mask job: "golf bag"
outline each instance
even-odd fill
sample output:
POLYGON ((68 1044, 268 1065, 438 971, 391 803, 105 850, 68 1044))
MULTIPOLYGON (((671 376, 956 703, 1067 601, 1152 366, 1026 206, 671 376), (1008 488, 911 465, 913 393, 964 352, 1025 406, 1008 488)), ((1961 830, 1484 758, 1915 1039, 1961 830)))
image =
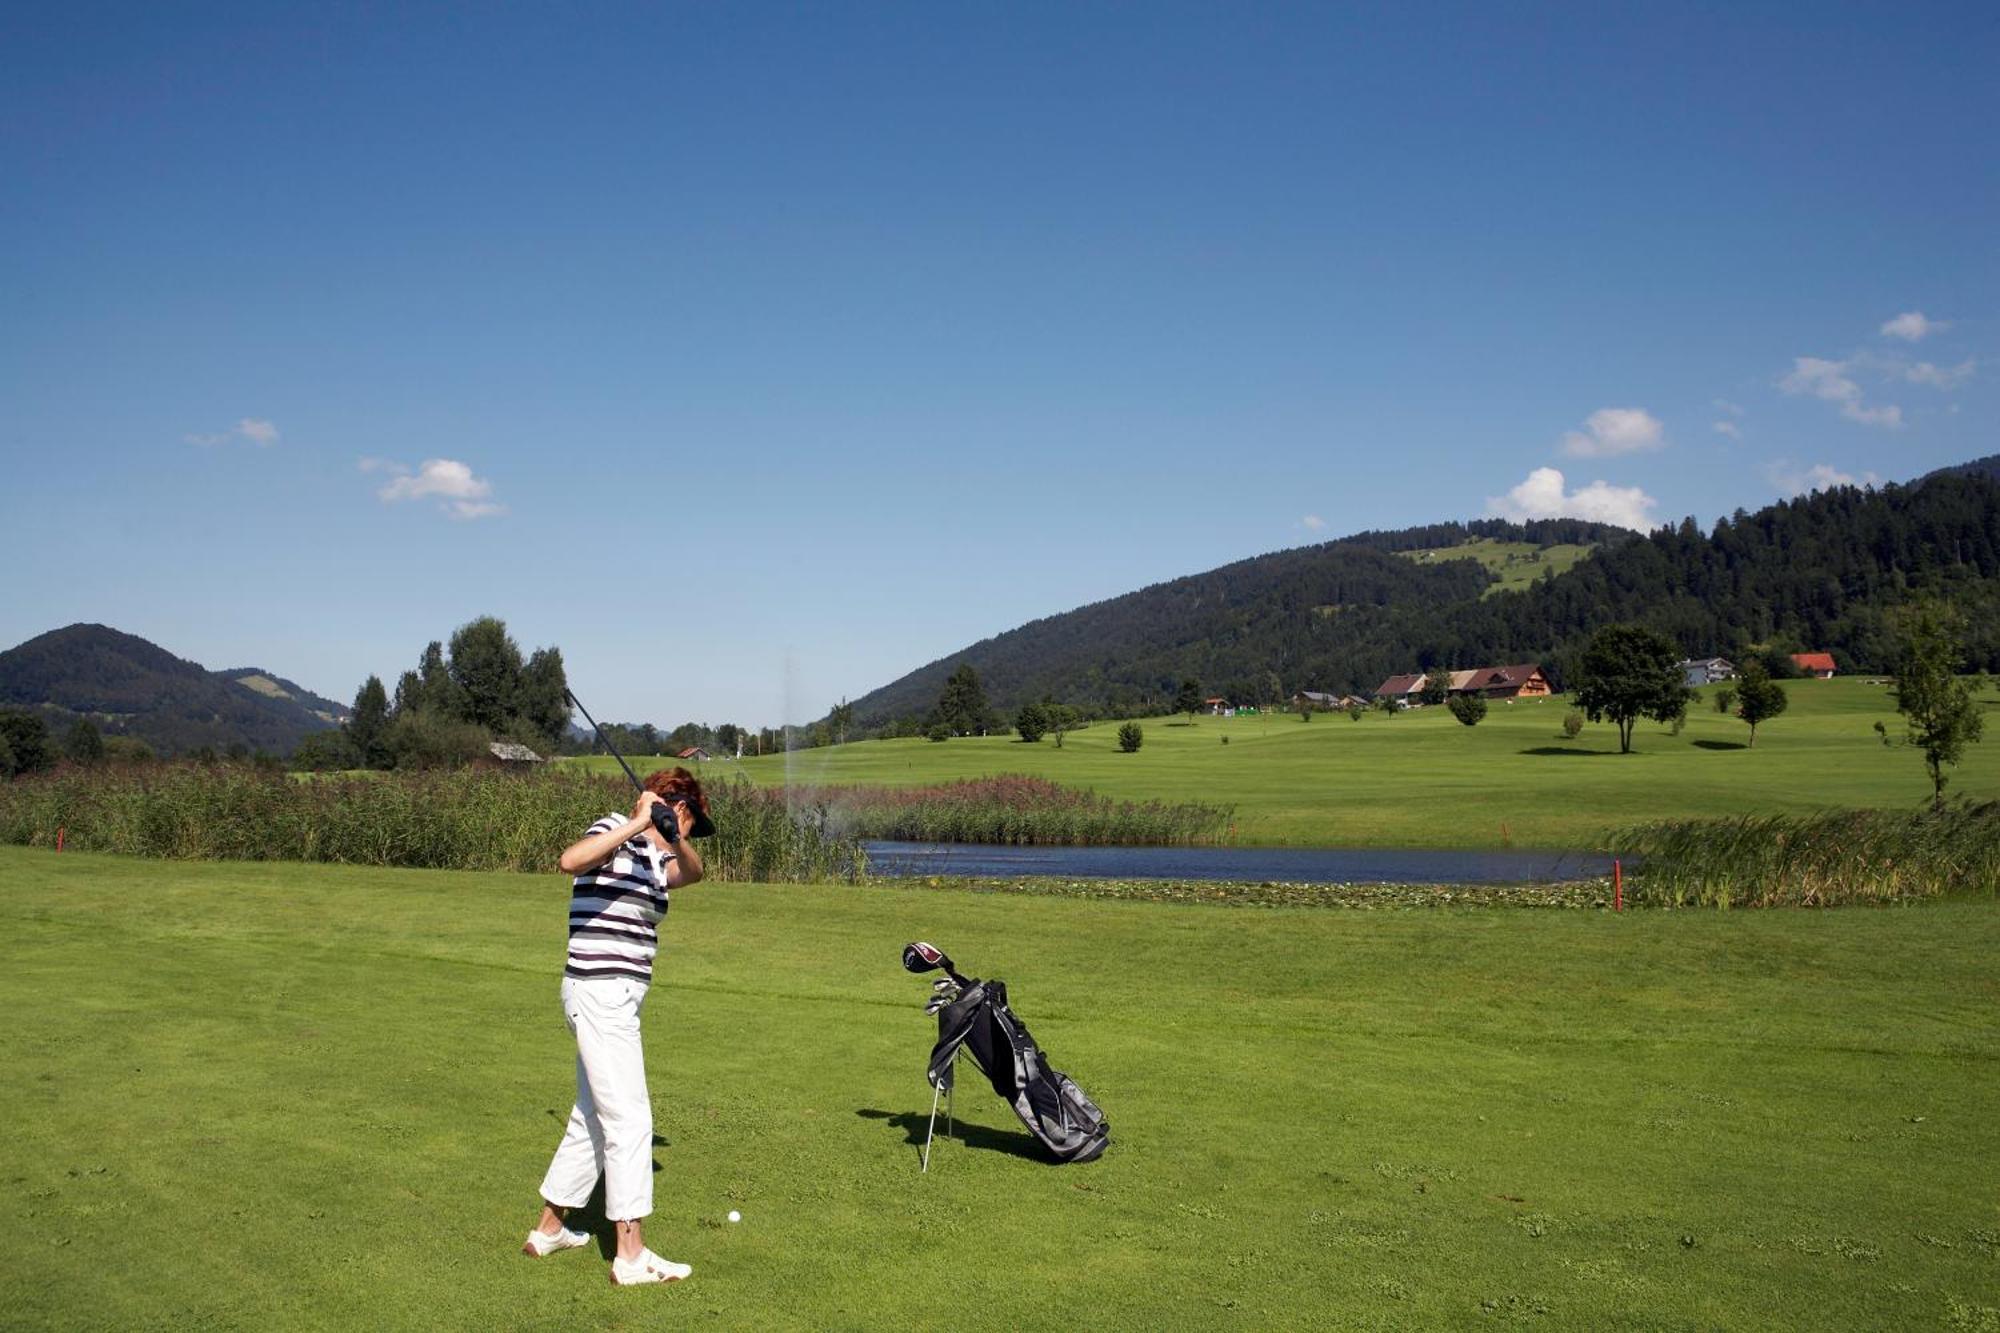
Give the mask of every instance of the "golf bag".
POLYGON ((958 986, 957 997, 937 1010, 939 1034, 928 1063, 927 1078, 936 1090, 950 1091, 954 1057, 961 1048, 968 1050, 998 1096, 1011 1107, 1028 1130, 1061 1163, 1091 1162, 1109 1145, 1109 1125, 1102 1112, 1068 1076, 1052 1067, 1023 1022, 1010 1010, 1005 982, 959 977, 942 954, 929 945, 911 945, 910 949, 927 951, 932 966, 943 966, 958 986))

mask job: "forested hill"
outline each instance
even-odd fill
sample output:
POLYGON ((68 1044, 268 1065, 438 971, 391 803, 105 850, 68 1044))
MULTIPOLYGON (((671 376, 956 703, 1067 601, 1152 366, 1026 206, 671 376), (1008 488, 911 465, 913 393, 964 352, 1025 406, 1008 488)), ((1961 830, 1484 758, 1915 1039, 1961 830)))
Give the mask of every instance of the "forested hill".
POLYGON ((0 705, 28 707, 41 714, 58 736, 79 718, 90 718, 105 735, 135 736, 165 756, 205 747, 221 752, 233 745, 285 755, 306 733, 331 726, 346 710, 270 673, 246 667, 227 674, 209 671, 142 638, 101 625, 79 624, 40 635, 0 654, 0 705))
MULTIPOLYGON (((1886 613, 1917 594, 1936 591, 1964 607, 1973 623, 1972 667, 2000 670, 2000 482, 1984 475, 1947 473, 1877 491, 1842 487, 1729 517, 1705 534, 1691 522, 1609 544, 1561 575, 1550 573, 1523 591, 1483 596, 1492 577, 1470 560, 1416 563, 1388 551, 1417 549, 1451 526, 1341 541, 1259 557, 1036 622, 974 645, 854 701, 855 721, 866 728, 922 716, 936 700, 946 675, 961 661, 975 667, 994 706, 1007 712, 1028 699, 1051 697, 1103 714, 1162 711, 1184 677, 1235 700, 1269 702, 1299 689, 1367 691, 1394 672, 1531 660, 1545 662, 1559 679, 1570 656, 1601 624, 1634 620, 1665 630, 1692 656, 1739 654, 1752 644, 1788 651, 1831 651, 1846 669, 1881 671, 1892 665, 1886 613)), ((1526 541, 1516 535, 1464 527, 1465 536, 1526 541)), ((1577 538, 1544 531, 1536 539, 1547 546, 1577 538)))
POLYGON ((1474 559, 1419 563, 1396 553, 1456 545, 1480 538, 1543 546, 1634 542, 1634 534, 1611 526, 1565 520, 1520 524, 1485 520, 1384 532, 1262 555, 1026 624, 920 669, 854 702, 856 721, 864 728, 921 716, 934 704, 947 674, 962 660, 973 663, 992 702, 1006 708, 1048 695, 1099 712, 1136 713, 1152 710, 1188 676, 1238 698, 1261 698, 1327 679, 1325 663, 1345 638, 1349 622, 1371 621, 1392 606, 1458 605, 1479 599, 1495 576, 1474 559))

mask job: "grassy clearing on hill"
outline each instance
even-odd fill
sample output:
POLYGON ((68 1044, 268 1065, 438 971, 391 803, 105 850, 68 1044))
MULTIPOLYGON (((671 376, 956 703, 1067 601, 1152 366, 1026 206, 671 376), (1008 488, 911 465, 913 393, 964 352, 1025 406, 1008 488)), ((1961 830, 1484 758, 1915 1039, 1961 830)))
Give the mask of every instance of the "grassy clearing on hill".
MULTIPOLYGON (((1493 704, 1485 721, 1468 730, 1439 707, 1351 721, 1343 714, 1321 714, 1304 724, 1294 715, 1150 719, 1139 753, 1119 753, 1113 724, 1100 723, 1068 737, 1060 751, 1048 739, 1030 746, 1013 737, 875 741, 706 765, 710 771, 746 773, 761 782, 926 784, 1003 773, 1025 773, 1091 789, 1120 800, 1208 801, 1237 807, 1236 841, 1249 844, 1402 847, 1585 847, 1600 844, 1611 828, 1659 820, 1809 812, 1829 807, 1915 807, 1930 796, 1920 755, 1906 746, 1883 747, 1872 725, 1880 719, 1897 738, 1902 726, 1886 687, 1854 679, 1788 682, 1789 712, 1762 726, 1753 750, 1744 723, 1713 711, 1713 689, 1704 690, 1679 737, 1653 722, 1639 724, 1631 755, 1620 755, 1611 725, 1590 725, 1572 742, 1561 735, 1566 699, 1493 704)), ((2000 716, 1984 743, 1971 747, 1948 792, 1980 799, 2000 799, 2000 716)), ((605 758, 575 762, 614 767, 605 758)))
POLYGON ((1545 571, 1560 576, 1592 552, 1595 545, 1559 544, 1543 548, 1531 542, 1509 542, 1482 537, 1455 546, 1407 551, 1400 554, 1420 563, 1432 563, 1460 559, 1476 559, 1499 578, 1483 595, 1490 598, 1503 592, 1525 589, 1541 578, 1545 571))
POLYGON ((611 1289, 595 1250, 529 1262, 516 1252, 571 1094, 572 1048, 556 1007, 565 886, 556 877, 255 864, 185 865, 0 848, 0 1062, 13 1119, 0 1156, 20 1226, 0 1258, 10 1324, 47 1327, 760 1327, 1033 1327, 1065 1309, 1099 1327, 1437 1327, 1525 1321, 1565 1329, 1978 1327, 1995 1320, 2000 1221, 1984 1165, 2000 1159, 1999 913, 1985 903, 1814 913, 1250 910, 831 887, 702 886, 676 897, 663 971, 645 1015, 662 1173, 648 1239, 696 1272, 673 1289, 611 1289), (1087 1167, 1043 1166, 999 1101, 969 1082, 958 1105, 964 1129, 920 1178, 926 986, 896 967, 899 945, 934 938, 974 973, 1003 975, 1040 1041, 1107 1108, 1115 1144, 1087 1167))

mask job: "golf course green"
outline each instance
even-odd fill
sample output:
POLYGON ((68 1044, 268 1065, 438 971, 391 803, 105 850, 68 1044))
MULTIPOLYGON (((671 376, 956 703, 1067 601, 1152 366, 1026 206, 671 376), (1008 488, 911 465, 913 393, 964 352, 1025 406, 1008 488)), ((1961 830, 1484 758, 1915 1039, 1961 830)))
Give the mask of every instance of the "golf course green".
MULTIPOLYGON (((1818 912, 1253 909, 985 895, 895 887, 701 885, 676 896, 645 1021, 660 1173, 648 1240, 695 1272, 673 1288, 613 1289, 598 1247, 535 1262, 517 1252, 571 1097, 574 1049, 557 1007, 567 886, 560 876, 142 860, 0 847, 0 1067, 13 1122, 0 1154, 19 1222, 0 1259, 8 1325, 59 1328, 1030 1327, 1054 1322, 1108 1328, 1992 1328, 2000 1318, 2000 1226, 1990 1165, 2000 1158, 2000 919, 1989 900, 1818 912), (1099 1163, 1049 1167, 990 1089, 966 1082, 956 1132, 921 1176, 927 986, 896 965, 902 943, 932 938, 974 974, 1003 976, 1042 1046, 1105 1107, 1114 1144, 1099 1163)), ((1427 721, 1273 720, 1267 745, 1482 742, 1510 727, 1426 736, 1427 721)), ((1661 738, 1638 756, 1573 764, 1689 771, 1661 738)), ((1770 751, 1811 744, 1804 725, 1770 728, 1770 751)))
MULTIPOLYGON (((1678 736, 1659 723, 1641 722, 1630 754, 1620 754, 1611 724, 1587 725, 1574 740, 1562 734, 1570 703, 1564 698, 1492 704, 1484 721, 1468 729, 1441 707, 1350 720, 1345 714, 1170 717, 1145 720, 1142 749, 1121 754, 1114 724, 1101 722, 1067 736, 1059 749, 1049 737, 1030 746, 1013 735, 867 741, 703 764, 710 772, 743 772, 759 782, 917 785, 1001 773, 1033 774, 1121 799, 1207 802, 1235 806, 1235 842, 1256 845, 1471 848, 1505 847, 1593 848, 1611 828, 1648 820, 1815 811, 1829 807, 1910 807, 1929 799, 1931 790, 1919 752, 1903 744, 1883 745, 1876 721, 1897 741, 1903 728, 1887 686, 1852 678, 1787 682, 1788 710, 1760 727, 1752 748, 1747 725, 1714 709, 1714 686, 1702 691, 1678 736)), ((1954 773, 1947 794, 2000 799, 2000 723, 1954 773)), ((572 761, 616 773, 614 761, 600 756, 572 761)), ((1981 695, 1990 710, 1999 701, 1990 687, 1981 695)))

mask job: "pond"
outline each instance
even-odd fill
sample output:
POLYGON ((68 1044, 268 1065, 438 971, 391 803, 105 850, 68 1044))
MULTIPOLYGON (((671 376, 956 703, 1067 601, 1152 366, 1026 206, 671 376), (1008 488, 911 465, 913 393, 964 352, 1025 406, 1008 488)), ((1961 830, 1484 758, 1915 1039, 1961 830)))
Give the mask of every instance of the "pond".
POLYGON ((1595 852, 1535 850, 1316 849, 1312 848, 1200 847, 1026 846, 868 841, 863 844, 872 874, 894 877, 949 875, 991 879, 1030 876, 1133 879, 1201 879, 1255 882, 1485 884, 1572 880, 1611 874, 1611 857, 1595 852))

